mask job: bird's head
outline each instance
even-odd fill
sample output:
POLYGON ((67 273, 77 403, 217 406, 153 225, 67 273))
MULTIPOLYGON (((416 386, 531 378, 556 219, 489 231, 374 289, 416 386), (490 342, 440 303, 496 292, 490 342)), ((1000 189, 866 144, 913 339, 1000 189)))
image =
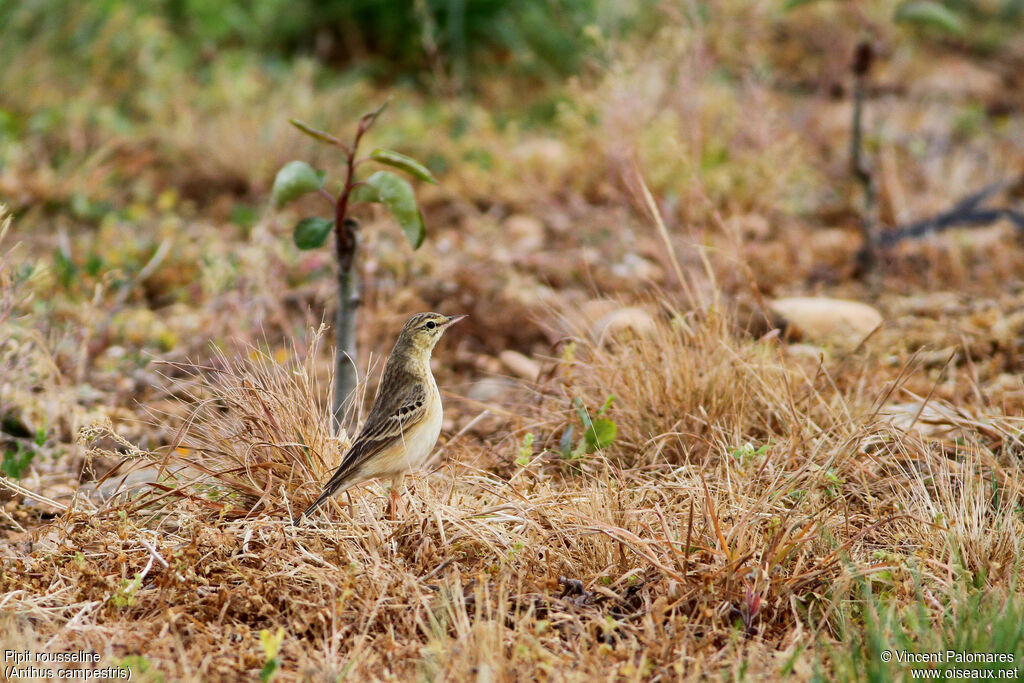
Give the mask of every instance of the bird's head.
POLYGON ((414 353, 429 354, 447 328, 466 317, 465 315, 446 316, 438 313, 428 312, 414 315, 405 323, 395 348, 405 348, 414 353))

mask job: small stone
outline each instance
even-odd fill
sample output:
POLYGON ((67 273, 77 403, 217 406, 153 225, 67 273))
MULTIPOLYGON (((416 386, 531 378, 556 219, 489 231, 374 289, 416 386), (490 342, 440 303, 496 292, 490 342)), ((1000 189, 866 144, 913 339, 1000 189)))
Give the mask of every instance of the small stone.
POLYGON ((505 399, 509 397, 517 388, 516 383, 511 379, 499 377, 489 377, 474 382, 467 392, 466 396, 470 399, 485 403, 505 399))
POLYGON ((883 316, 872 306, 860 302, 820 297, 792 297, 775 300, 769 303, 769 308, 784 319, 788 326, 789 333, 811 343, 829 343, 839 347, 853 347, 859 344, 883 322, 883 316))
POLYGON ((616 276, 624 279, 655 280, 661 277, 661 271, 657 266, 641 256, 634 253, 628 253, 623 256, 621 261, 611 266, 612 273, 616 276))
POLYGON ((893 426, 903 431, 908 431, 912 429, 923 435, 933 437, 947 436, 951 432, 956 431, 967 416, 961 415, 955 408, 937 400, 933 400, 926 404, 918 402, 895 403, 884 406, 878 413, 879 418, 888 422, 893 426))
POLYGON ((790 344, 785 347, 788 354, 793 357, 798 358, 805 358, 814 360, 818 360, 823 358, 828 358, 828 355, 823 348, 812 344, 797 343, 795 344, 790 344))
POLYGON ((848 262, 859 247, 861 238, 858 234, 848 230, 836 228, 823 228, 812 231, 808 237, 807 250, 813 256, 815 261, 837 268, 848 262))
POLYGON ((618 309, 621 305, 616 301, 609 299, 595 299, 584 302, 576 309, 579 313, 581 319, 585 322, 588 330, 601 319, 618 309))
POLYGON ((957 56, 948 56, 932 60, 929 65, 929 72, 922 74, 912 81, 911 96, 944 96, 969 99, 986 102, 990 101, 1006 90, 1002 79, 995 69, 987 69, 963 57, 957 56))
POLYGON ((473 362, 475 368, 482 373, 493 374, 499 374, 501 367, 500 361, 492 356, 480 355, 475 358, 473 362))
POLYGON ((545 243, 545 231, 542 222, 534 217, 522 214, 516 214, 511 216, 504 221, 504 228, 515 253, 521 254, 539 251, 545 243))
POLYGON ((533 360, 523 354, 513 350, 504 350, 499 355, 499 359, 506 369, 507 369, 514 375, 527 380, 533 381, 538 378, 540 371, 540 366, 533 360))
POLYGON ((737 234, 745 241, 763 240, 769 237, 771 231, 771 227, 768 221, 763 215, 756 213, 740 214, 730 216, 726 221, 726 227, 735 234, 737 234))
POLYGON ((628 333, 638 336, 643 336, 653 332, 656 328, 656 324, 652 315, 642 308, 633 306, 621 308, 605 315, 594 324, 591 330, 591 337, 601 343, 623 336, 628 333))

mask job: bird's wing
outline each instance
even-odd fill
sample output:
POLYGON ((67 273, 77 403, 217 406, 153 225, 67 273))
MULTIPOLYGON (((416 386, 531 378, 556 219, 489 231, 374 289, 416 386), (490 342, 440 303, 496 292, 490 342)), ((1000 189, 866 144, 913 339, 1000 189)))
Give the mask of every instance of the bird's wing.
POLYGON ((413 427, 423 420, 427 411, 427 394, 425 386, 421 383, 410 384, 398 394, 380 398, 381 406, 375 405, 354 444, 342 461, 339 470, 354 470, 396 441, 405 438, 413 427))
POLYGON ((379 395, 365 424, 354 443, 316 501, 298 517, 308 516, 346 484, 348 479, 366 462, 390 446, 397 440, 403 439, 416 424, 422 421, 427 411, 427 392, 422 383, 410 383, 404 391, 385 396, 379 395))

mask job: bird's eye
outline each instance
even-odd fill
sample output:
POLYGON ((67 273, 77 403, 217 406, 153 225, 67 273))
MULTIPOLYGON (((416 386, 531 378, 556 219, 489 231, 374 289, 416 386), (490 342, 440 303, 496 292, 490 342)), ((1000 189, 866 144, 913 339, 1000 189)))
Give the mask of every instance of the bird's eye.
POLYGON ((425 327, 428 329, 435 329, 436 327, 436 323, 432 321, 430 321, 426 323, 425 327))

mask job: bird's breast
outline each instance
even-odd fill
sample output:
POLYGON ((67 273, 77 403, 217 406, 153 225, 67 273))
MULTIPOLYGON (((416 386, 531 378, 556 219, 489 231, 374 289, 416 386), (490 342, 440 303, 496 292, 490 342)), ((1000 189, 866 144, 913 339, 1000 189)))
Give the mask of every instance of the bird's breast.
POLYGON ((435 445, 441 430, 443 414, 441 399, 437 388, 434 384, 431 388, 432 397, 427 401, 428 409, 423 419, 415 429, 411 430, 406 441, 404 469, 412 469, 420 467, 427 461, 435 445))

